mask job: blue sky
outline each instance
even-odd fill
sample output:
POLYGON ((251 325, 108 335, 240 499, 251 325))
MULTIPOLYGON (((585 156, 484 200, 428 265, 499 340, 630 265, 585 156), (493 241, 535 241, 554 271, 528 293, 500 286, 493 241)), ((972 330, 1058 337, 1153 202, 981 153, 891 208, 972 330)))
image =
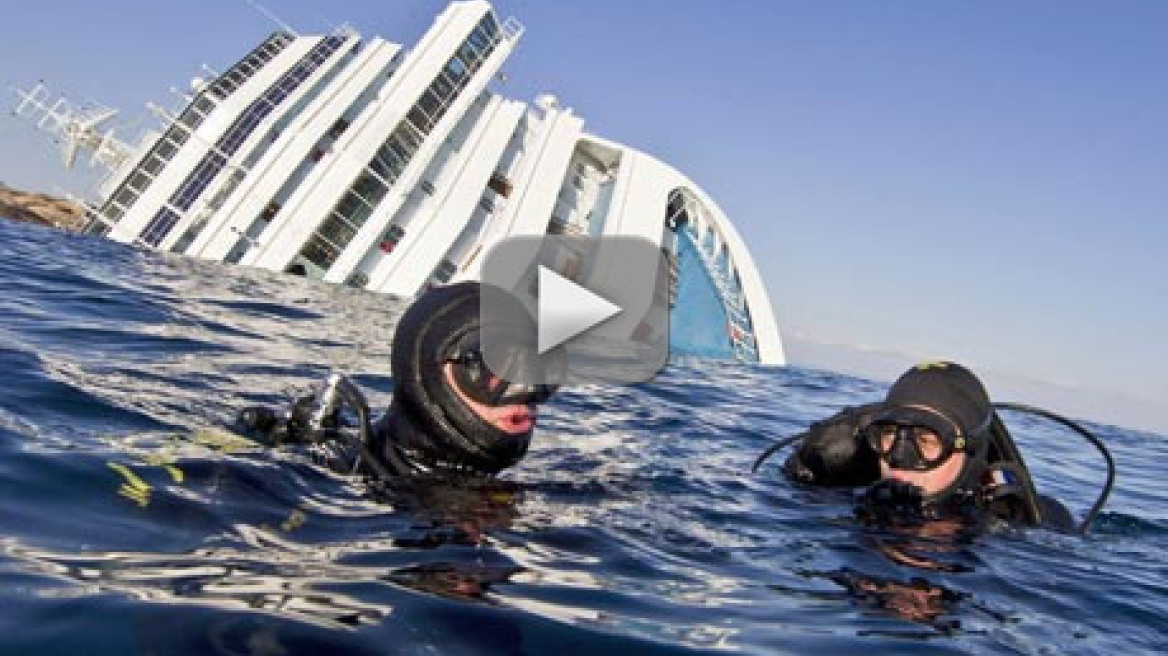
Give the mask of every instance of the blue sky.
MULTIPOLYGON (((794 362, 888 379, 916 359, 946 357, 969 363, 986 378, 995 396, 1044 403, 1074 415, 1168 433, 1168 352, 1163 339, 1168 331, 1168 101, 1168 2, 889 1, 713 2, 516 0, 496 2, 497 12, 519 18, 528 29, 498 91, 523 100, 549 90, 586 119, 589 130, 649 152, 679 167, 715 197, 748 241, 769 289, 794 362)), ((44 1, 8 6, 0 37, 0 84, 26 85, 41 77, 76 101, 93 98, 124 110, 122 120, 133 128, 147 100, 170 101, 167 88, 184 85, 203 63, 225 69, 273 27, 242 0, 210 0, 198 4, 116 0, 101 3, 44 1)), ((270 0, 264 4, 306 34, 347 21, 364 33, 412 45, 445 2, 270 0)), ((86 193, 90 175, 62 173, 52 149, 29 126, 4 117, 0 119, 0 180, 19 187, 86 193)))

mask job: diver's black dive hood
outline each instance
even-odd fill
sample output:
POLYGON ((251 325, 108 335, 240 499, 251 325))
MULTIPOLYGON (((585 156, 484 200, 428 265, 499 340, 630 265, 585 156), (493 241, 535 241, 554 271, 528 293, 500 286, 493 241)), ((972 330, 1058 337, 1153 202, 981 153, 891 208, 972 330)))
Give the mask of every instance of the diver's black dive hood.
POLYGON ((885 409, 872 417, 872 423, 886 422, 912 424, 922 424, 921 419, 925 414, 938 415, 951 424, 964 439, 965 465, 952 485, 928 497, 928 501, 940 501, 956 493, 976 493, 985 469, 989 445, 989 433, 995 413, 985 388, 972 372, 958 364, 946 362, 919 364, 901 376, 892 386, 885 400, 885 409))
POLYGON ((480 283, 464 282, 429 290, 407 309, 398 322, 392 346, 391 363, 394 386, 393 401, 378 433, 375 449, 399 469, 404 464, 415 470, 441 470, 466 473, 493 474, 515 464, 527 451, 531 433, 515 435, 503 432, 478 416, 459 397, 448 381, 443 369, 454 347, 467 334, 480 328, 480 283))

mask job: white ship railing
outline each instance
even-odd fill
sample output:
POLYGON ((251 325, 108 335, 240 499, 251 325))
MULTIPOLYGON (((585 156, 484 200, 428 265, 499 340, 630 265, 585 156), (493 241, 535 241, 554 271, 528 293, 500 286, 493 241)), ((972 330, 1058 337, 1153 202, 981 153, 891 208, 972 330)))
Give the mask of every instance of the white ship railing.
MULTIPOLYGON (((709 252, 703 247, 695 229, 691 226, 688 231, 694 245, 722 300, 723 305, 727 313, 728 322, 734 330, 730 336, 732 345, 736 358, 744 362, 757 362, 759 358, 751 321, 747 312, 741 290, 732 285, 724 267, 719 265, 716 257, 717 240, 714 241, 713 253, 709 252)), ((727 253, 726 263, 732 267, 732 261, 727 253)))
POLYGON ((502 30, 507 39, 514 41, 519 39, 525 31, 525 27, 516 17, 508 17, 502 24, 502 30))

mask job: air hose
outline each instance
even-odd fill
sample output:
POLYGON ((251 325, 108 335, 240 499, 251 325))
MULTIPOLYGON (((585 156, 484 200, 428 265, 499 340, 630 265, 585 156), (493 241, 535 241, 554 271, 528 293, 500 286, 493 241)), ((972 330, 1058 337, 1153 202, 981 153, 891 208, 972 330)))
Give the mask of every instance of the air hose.
POLYGON ((1107 465, 1108 470, 1106 482, 1097 500, 1088 512, 1078 527, 1079 533, 1086 533, 1104 506, 1113 488, 1115 477, 1115 465, 1113 457, 1100 439, 1077 423, 1067 418, 1047 410, 1027 405, 1015 403, 993 403, 997 408, 1036 415, 1063 425, 1092 443, 1102 455, 1107 465))

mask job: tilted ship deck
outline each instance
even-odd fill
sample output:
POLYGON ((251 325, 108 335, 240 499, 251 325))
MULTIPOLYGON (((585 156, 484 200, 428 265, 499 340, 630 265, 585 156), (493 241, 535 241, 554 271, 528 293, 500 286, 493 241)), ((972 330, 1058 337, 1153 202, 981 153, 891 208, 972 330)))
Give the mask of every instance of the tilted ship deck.
POLYGON ((524 32, 516 19, 499 20, 488 2, 455 2, 442 12, 412 50, 380 38, 363 39, 350 27, 322 37, 276 31, 225 72, 194 80, 183 107, 173 113, 153 106, 163 125, 131 147, 96 129, 114 113, 108 110, 82 116, 50 101, 43 86, 25 94, 18 110, 32 114, 67 138, 67 161, 83 146, 112 171, 101 189, 102 202, 90 205, 86 233, 200 258, 264 268, 409 297, 430 286, 479 276, 484 251, 504 236, 549 234, 638 235, 660 245, 673 264, 673 351, 768 364, 784 363, 783 347, 770 301, 745 243, 712 199, 676 169, 642 152, 584 131, 584 121, 550 95, 539 96, 532 105, 500 96, 488 88, 524 32))

